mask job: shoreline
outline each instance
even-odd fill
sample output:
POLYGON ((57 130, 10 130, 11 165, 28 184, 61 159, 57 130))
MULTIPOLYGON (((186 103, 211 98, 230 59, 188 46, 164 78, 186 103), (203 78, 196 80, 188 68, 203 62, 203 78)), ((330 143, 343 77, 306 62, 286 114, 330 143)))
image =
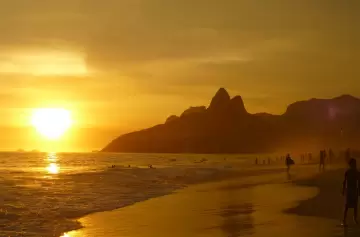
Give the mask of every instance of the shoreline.
POLYGON ((292 182, 297 179, 301 180, 315 175, 318 166, 308 165, 305 166, 300 166, 295 169, 295 178, 292 180, 288 180, 285 178, 286 174, 286 168, 280 168, 274 167, 272 168, 260 169, 238 170, 234 172, 234 170, 227 170, 218 172, 212 177, 206 177, 201 179, 195 180, 187 180, 187 182, 180 187, 175 188, 166 193, 160 195, 156 195, 142 200, 137 201, 119 208, 97 212, 90 213, 81 217, 72 220, 81 224, 79 228, 68 230, 69 232, 81 230, 85 227, 81 223, 80 219, 100 213, 104 213, 116 211, 152 199, 156 198, 160 198, 166 196, 171 195, 180 191, 186 188, 190 188, 198 186, 202 186, 207 184, 211 185, 213 184, 220 183, 223 181, 230 181, 228 182, 241 180, 244 183, 240 185, 236 184, 227 186, 226 189, 243 189, 249 188, 260 185, 292 182), (307 171, 302 173, 302 169, 304 169, 307 171), (310 168, 312 172, 308 172, 310 168))
POLYGON ((339 220, 339 224, 342 218, 343 206, 344 200, 341 194, 343 177, 344 173, 345 172, 343 168, 338 168, 335 170, 330 170, 307 179, 295 181, 294 184, 301 187, 314 187, 318 189, 317 195, 313 197, 306 200, 301 201, 296 207, 290 208, 284 211, 285 213, 298 215, 302 216, 317 217, 330 219, 335 220, 339 220))
MULTIPOLYGON (((71 231, 75 231, 84 228, 78 220, 86 216, 87 216, 99 213, 109 212, 122 209, 148 200, 165 196, 171 195, 181 190, 198 185, 203 185, 207 184, 216 183, 227 180, 234 180, 244 178, 250 178, 258 176, 272 174, 276 174, 280 171, 285 171, 285 168, 268 168, 264 169, 238 170, 234 170, 228 169, 220 171, 215 173, 215 177, 200 177, 197 179, 182 180, 181 182, 179 177, 178 180, 178 186, 170 187, 166 192, 162 193, 158 193, 152 196, 148 196, 140 200, 133 200, 133 202, 127 204, 122 206, 111 209, 106 209, 87 213, 83 215, 72 218, 66 218, 78 226, 73 226, 72 228, 65 231, 66 232, 71 231)), ((244 183, 244 188, 251 186, 260 185, 263 183, 254 183, 246 186, 244 183)), ((203 170, 201 171, 210 170, 216 170, 209 168, 194 168, 197 170, 203 170)), ((59 233, 63 235, 63 232, 59 233)))

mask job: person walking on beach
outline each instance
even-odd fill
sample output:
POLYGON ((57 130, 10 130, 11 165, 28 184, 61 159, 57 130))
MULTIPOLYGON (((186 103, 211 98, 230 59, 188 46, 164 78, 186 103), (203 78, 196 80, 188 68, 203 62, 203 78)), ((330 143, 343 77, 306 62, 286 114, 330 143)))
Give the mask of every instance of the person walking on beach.
POLYGON ((291 165, 295 164, 294 163, 294 162, 290 156, 290 154, 287 154, 285 161, 285 163, 287 167, 287 172, 289 175, 291 165))
POLYGON ((326 155, 324 150, 321 150, 320 153, 320 158, 319 167, 319 171, 324 171, 325 169, 325 161, 326 155))
POLYGON ((345 176, 343 183, 343 187, 342 192, 343 196, 345 196, 345 200, 344 213, 342 225, 345 226, 348 224, 346 222, 348 209, 350 208, 354 209, 354 221, 357 225, 358 223, 358 218, 357 220, 358 210, 358 199, 360 195, 360 175, 357 169, 356 159, 351 158, 349 162, 349 166, 350 168, 346 171, 345 176))

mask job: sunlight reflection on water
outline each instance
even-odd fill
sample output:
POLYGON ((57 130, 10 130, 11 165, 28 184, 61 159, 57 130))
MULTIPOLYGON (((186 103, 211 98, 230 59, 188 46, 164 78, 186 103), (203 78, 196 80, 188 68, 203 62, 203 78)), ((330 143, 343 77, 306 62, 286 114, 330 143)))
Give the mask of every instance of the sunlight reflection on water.
POLYGON ((56 163, 57 161, 57 157, 56 153, 48 153, 47 158, 48 158, 48 162, 50 162, 50 163, 46 168, 47 172, 50 174, 58 174, 60 170, 60 168, 58 164, 56 163))
POLYGON ((53 174, 58 174, 59 172, 59 166, 55 163, 51 163, 47 168, 48 173, 53 174))

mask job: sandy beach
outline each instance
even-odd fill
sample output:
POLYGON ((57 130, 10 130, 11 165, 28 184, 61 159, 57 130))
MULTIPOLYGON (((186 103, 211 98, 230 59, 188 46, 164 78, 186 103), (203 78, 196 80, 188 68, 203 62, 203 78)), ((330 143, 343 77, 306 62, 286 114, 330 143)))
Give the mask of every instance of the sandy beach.
MULTIPOLYGON (((341 194, 342 188, 342 183, 344 176, 344 169, 340 169, 336 170, 332 170, 316 176, 310 179, 298 180, 294 183, 300 186, 307 187, 314 187, 319 190, 317 195, 309 199, 303 201, 295 207, 286 211, 289 213, 305 216, 312 216, 326 218, 336 220, 340 222, 342 217, 343 205, 344 202, 341 194)), ((348 218, 351 224, 352 218, 352 213, 350 210, 348 218)))
MULTIPOLYGON (((80 229, 87 226, 78 220, 94 213, 102 213, 114 210, 121 211, 134 204, 154 200, 163 196, 177 196, 178 193, 199 185, 208 185, 211 193, 215 182, 225 185, 225 189, 246 190, 255 186, 288 182, 289 178, 297 179, 301 176, 307 176, 317 173, 317 167, 311 164, 300 164, 295 166, 291 176, 287 177, 282 161, 269 164, 254 165, 254 157, 238 155, 199 155, 159 154, 73 154, 10 153, 3 153, 0 157, 1 168, 0 173, 0 236, 27 236, 31 237, 46 236, 54 236, 58 237, 69 231, 80 229), (19 161, 15 164, 11 161, 14 156, 19 161), (145 164, 153 164, 153 168, 149 168, 145 164)), ((267 160, 269 156, 265 155, 260 159, 267 160)))
POLYGON ((169 195, 155 198, 113 211, 93 214, 78 220, 85 228, 70 232, 64 235, 72 237, 111 236, 137 237, 142 236, 232 236, 289 236, 289 233, 293 236, 358 236, 360 228, 352 225, 346 230, 339 227, 341 216, 342 200, 340 194, 341 181, 343 170, 336 169, 317 175, 315 166, 294 170, 290 181, 284 173, 271 174, 270 175, 229 180, 192 186, 169 195))

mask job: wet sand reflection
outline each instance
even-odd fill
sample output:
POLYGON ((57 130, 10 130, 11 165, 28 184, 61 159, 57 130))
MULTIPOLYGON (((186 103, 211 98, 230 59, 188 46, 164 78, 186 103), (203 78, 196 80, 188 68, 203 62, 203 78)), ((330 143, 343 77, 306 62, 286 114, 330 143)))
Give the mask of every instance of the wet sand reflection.
POLYGON ((335 221, 312 217, 305 217, 294 215, 289 215, 282 212, 285 208, 293 206, 300 200, 306 199, 317 193, 313 188, 301 188, 287 184, 264 185, 242 188, 234 188, 242 185, 223 183, 221 184, 209 184, 193 187, 183 190, 176 194, 156 198, 121 209, 110 212, 94 214, 80 219, 85 228, 80 230, 67 233, 71 237, 86 237, 90 236, 107 237, 117 236, 130 237, 146 237, 157 236, 161 237, 170 236, 174 237, 193 236, 231 237, 246 236, 260 237, 265 236, 284 236, 303 237, 334 236, 335 221))
POLYGON ((222 231, 226 234, 224 235, 230 237, 234 237, 241 236, 251 234, 254 232, 254 226, 253 219, 251 215, 254 212, 252 203, 245 203, 243 204, 231 204, 223 208, 220 214, 223 218, 223 223, 221 227, 222 231))
POLYGON ((231 237, 235 237, 247 235, 250 235, 254 233, 254 220, 252 216, 254 212, 254 205, 250 202, 243 199, 244 195, 251 198, 251 189, 243 190, 243 192, 239 192, 239 190, 232 187, 225 187, 227 186, 220 188, 222 195, 220 202, 217 208, 215 208, 216 212, 215 214, 222 217, 221 224, 222 225, 213 227, 214 228, 219 228, 224 234, 224 236, 231 237))

